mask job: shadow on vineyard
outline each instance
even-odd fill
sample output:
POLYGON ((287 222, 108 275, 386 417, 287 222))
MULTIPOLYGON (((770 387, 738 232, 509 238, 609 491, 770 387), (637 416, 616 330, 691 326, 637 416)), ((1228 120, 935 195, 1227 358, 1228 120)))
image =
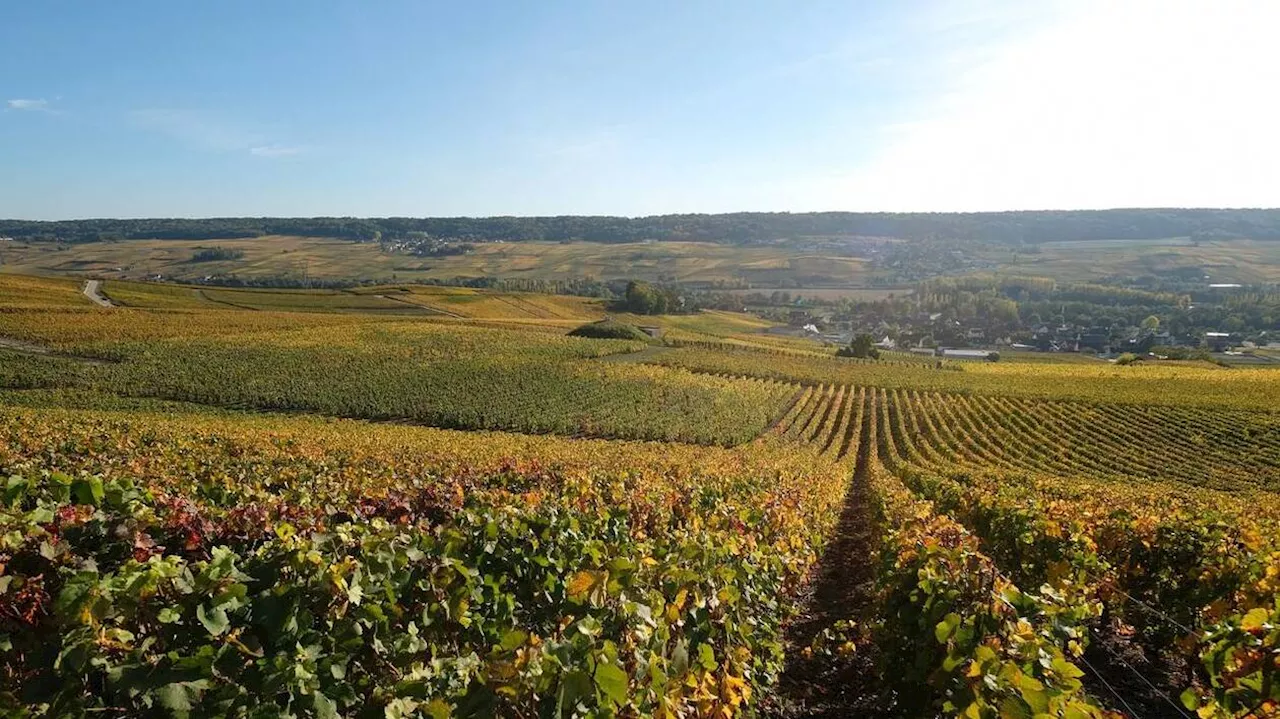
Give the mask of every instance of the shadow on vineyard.
POLYGON ((1184 719, 1193 716, 1180 705, 1179 686, 1189 682, 1190 671, 1185 661, 1174 652, 1166 652, 1161 656, 1152 657, 1114 625, 1104 623, 1095 630, 1090 645, 1081 660, 1088 670, 1082 681, 1091 695, 1115 700, 1115 705, 1128 711, 1131 716, 1147 719, 1184 719))
POLYGON ((778 687, 777 705, 765 715, 781 718, 875 716, 888 715, 889 700, 877 681, 874 644, 859 641, 856 629, 847 630, 851 644, 847 644, 838 627, 849 626, 873 616, 875 569, 873 560, 877 530, 872 511, 869 474, 872 447, 869 440, 870 420, 861 423, 856 466, 837 528, 813 572, 802 614, 787 628, 787 662, 778 687))

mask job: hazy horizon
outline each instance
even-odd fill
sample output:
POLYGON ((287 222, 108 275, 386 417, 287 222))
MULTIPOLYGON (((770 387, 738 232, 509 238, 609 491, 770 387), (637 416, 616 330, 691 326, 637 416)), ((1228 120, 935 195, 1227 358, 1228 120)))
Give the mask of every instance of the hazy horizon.
POLYGON ((248 218, 299 219, 324 217, 362 219, 380 219, 396 217, 433 219, 485 219, 509 217, 527 218, 574 217, 610 217, 634 220, 652 217, 715 215, 837 214, 841 213, 869 215, 982 215, 1028 213, 1094 213, 1136 211, 1245 211, 1280 212, 1280 207, 1230 207, 1226 206, 1208 207, 1151 207, 1040 208, 1001 210, 932 211, 928 210, 805 210, 801 211, 779 210, 729 210, 721 212, 678 212, 637 215, 569 213, 546 215, 500 213, 481 215, 245 215, 163 215, 62 217, 58 218, 0 217, 0 222, 82 222, 98 220, 117 221, 142 220, 211 220, 248 218))
POLYGON ((1265 91, 1280 82, 1280 64, 1272 59, 1270 30, 1280 24, 1280 5, 1260 0, 1104 3, 1094 1, 918 0, 890 5, 862 2, 698 2, 620 6, 584 1, 541 5, 506 2, 475 8, 399 0, 375 6, 337 2, 175 6, 158 2, 15 6, 0 35, 12 61, 0 73, 0 217, 44 220, 104 218, 620 216, 749 212, 986 212, 1089 209, 1280 208, 1280 140, 1269 126, 1279 103, 1265 91))

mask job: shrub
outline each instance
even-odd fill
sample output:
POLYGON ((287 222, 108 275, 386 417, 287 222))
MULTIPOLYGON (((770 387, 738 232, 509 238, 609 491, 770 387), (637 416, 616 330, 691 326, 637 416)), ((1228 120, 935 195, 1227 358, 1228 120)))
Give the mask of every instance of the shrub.
POLYGON ((593 322, 577 327, 569 333, 570 336, 603 339, 617 339, 647 341, 651 339, 646 333, 634 326, 609 319, 593 322))
POLYGON ((241 259, 245 253, 241 250, 222 247, 199 248, 193 255, 190 261, 193 263, 216 261, 223 261, 241 259))

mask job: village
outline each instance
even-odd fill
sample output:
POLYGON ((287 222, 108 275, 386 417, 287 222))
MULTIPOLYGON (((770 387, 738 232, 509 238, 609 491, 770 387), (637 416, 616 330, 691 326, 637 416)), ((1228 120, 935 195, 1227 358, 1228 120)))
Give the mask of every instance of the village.
POLYGON ((820 308, 792 310, 785 327, 773 328, 774 333, 806 337, 837 346, 848 345, 855 336, 868 333, 875 339, 874 346, 881 351, 899 351, 940 358, 989 360, 1000 351, 1085 354, 1108 360, 1129 352, 1139 356, 1189 358, 1193 355, 1208 359, 1217 356, 1235 363, 1272 363, 1280 360, 1268 353, 1280 351, 1280 333, 1209 331, 1190 333, 1176 333, 1160 328, 1158 322, 1149 322, 1146 326, 1092 325, 1064 322, 1011 326, 1009 322, 997 323, 965 322, 949 317, 943 312, 918 312, 907 316, 881 318, 877 321, 820 308))

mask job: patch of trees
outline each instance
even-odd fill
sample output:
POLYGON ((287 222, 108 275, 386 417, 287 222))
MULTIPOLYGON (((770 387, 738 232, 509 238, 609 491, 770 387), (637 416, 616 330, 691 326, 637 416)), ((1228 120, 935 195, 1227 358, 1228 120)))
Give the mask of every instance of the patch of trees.
POLYGON ((627 340, 650 341, 650 336, 643 331, 634 326, 609 319, 593 322, 579 326, 567 334, 571 336, 601 339, 622 339, 627 340))
POLYGON ((615 299, 625 291, 626 282, 618 280, 603 282, 596 280, 579 278, 557 279, 552 280, 544 279, 518 278, 474 277, 459 276, 451 279, 430 278, 416 281, 420 284, 514 291, 533 292, 548 294, 572 295, 597 298, 615 299))
POLYGON ((226 261, 237 260, 243 258, 245 254, 243 250, 221 247, 199 248, 193 255, 190 262, 195 263, 218 261, 226 261))
POLYGON ((688 313, 696 311, 696 307, 677 288, 656 286, 644 281, 629 281, 626 287, 622 299, 615 304, 618 310, 631 313, 648 315, 688 313))
POLYGON ((330 237, 359 241, 426 236, 449 241, 559 241, 630 242, 643 240, 704 241, 732 244, 753 244, 818 237, 891 237, 925 240, 976 240, 1017 245, 1054 241, 1117 239, 1152 239, 1170 237, 1280 239, 1280 209, 1121 209, 1094 211, 1038 211, 987 213, 853 213, 847 212, 688 214, 629 218, 605 216, 404 218, 319 218, 101 219, 46 222, 0 219, 0 235, 24 239, 87 242, 128 239, 215 239, 279 234, 330 237))
POLYGON ((849 345, 838 349, 836 353, 836 357, 846 357, 870 359, 879 359, 880 354, 874 340, 870 334, 862 333, 853 337, 849 345))
POLYGON ((1112 348, 1143 354, 1160 344, 1199 345, 1207 332, 1224 332, 1262 344, 1280 338, 1280 293, 1262 286, 1230 290, 1198 291, 1192 295, 1141 290, 1098 284, 1059 284, 1044 278, 995 277, 990 275, 932 280, 918 285, 916 293, 871 301, 795 299, 781 293, 748 297, 756 313, 798 326, 793 319, 798 314, 803 322, 888 336, 903 346, 987 346, 1002 340, 1045 348, 1075 346, 1090 349, 1112 348), (784 306, 757 307, 756 302, 792 299, 784 306))
POLYGON ((304 278, 294 275, 281 275, 244 277, 232 274, 228 275, 214 275, 206 278, 183 280, 191 284, 221 287, 278 289, 343 289, 386 284, 380 281, 371 279, 340 279, 304 278))

